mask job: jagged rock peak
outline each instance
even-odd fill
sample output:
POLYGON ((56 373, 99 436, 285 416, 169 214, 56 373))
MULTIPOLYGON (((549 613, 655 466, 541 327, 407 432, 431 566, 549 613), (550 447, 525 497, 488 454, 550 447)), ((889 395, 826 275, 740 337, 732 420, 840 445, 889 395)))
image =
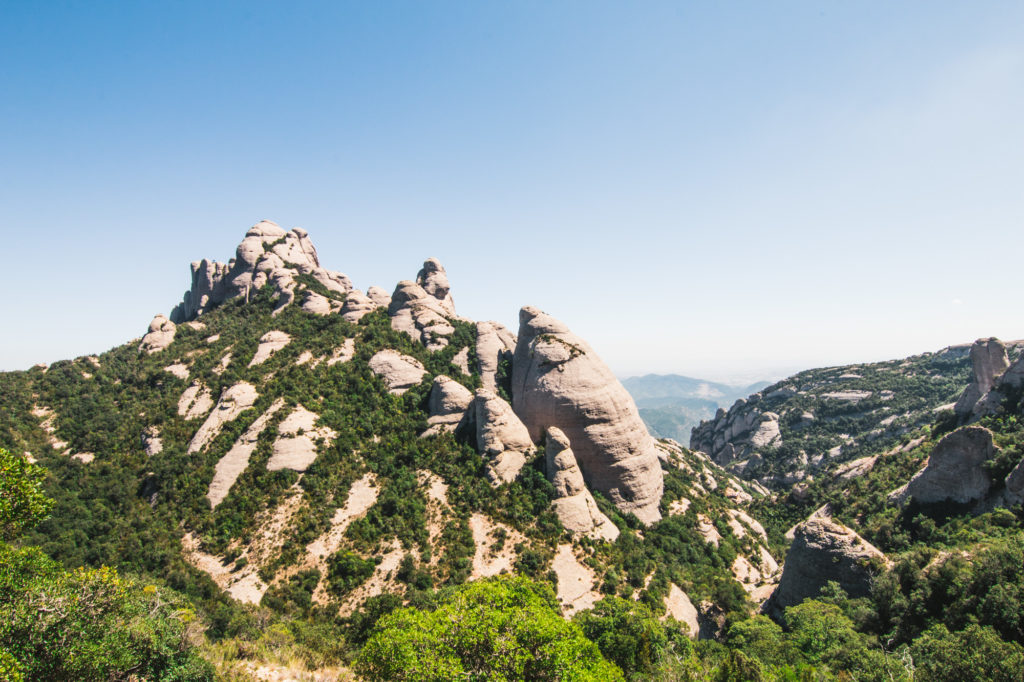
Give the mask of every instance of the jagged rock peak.
POLYGON ((849 528, 827 518, 812 518, 795 527, 794 538, 786 557, 779 585, 766 607, 770 610, 775 609, 779 611, 817 596, 828 581, 835 581, 853 598, 868 596, 874 563, 887 564, 884 554, 849 528))
POLYGON ((399 282, 389 301, 388 309, 393 329, 407 333, 412 339, 422 342, 429 350, 439 350, 448 345, 448 337, 455 331, 449 320, 457 318, 450 291, 450 286, 444 269, 437 259, 431 258, 426 261, 417 276, 416 282, 406 280, 399 282))
POLYGON ((250 228, 236 250, 235 257, 226 264, 204 259, 191 264, 192 280, 190 290, 185 293, 183 300, 171 313, 171 320, 179 323, 193 319, 215 306, 229 299, 245 296, 269 283, 274 285, 279 297, 278 311, 295 300, 295 277, 300 274, 310 275, 330 291, 346 295, 353 287, 345 275, 322 268, 315 248, 305 230, 298 228, 287 231, 271 221, 264 220, 250 228))
POLYGON ((521 310, 518 340, 513 358, 512 394, 514 410, 526 426, 535 442, 553 427, 560 429, 570 441, 584 479, 590 487, 606 495, 624 512, 633 512, 642 522, 651 523, 660 519, 659 503, 663 490, 663 479, 656 446, 640 417, 635 403, 610 370, 585 341, 570 332, 565 324, 536 308, 526 307, 521 310))
POLYGON ((954 408, 955 414, 963 420, 967 419, 978 412, 990 410, 989 403, 998 403, 1001 397, 994 396, 988 400, 985 399, 995 386, 998 378, 1002 376, 1010 366, 1006 347, 998 338, 992 338, 976 340, 969 351, 972 364, 972 377, 970 383, 958 400, 954 408))
POLYGON ((427 258, 417 276, 416 282, 425 292, 439 301, 443 309, 451 316, 455 316, 455 307, 450 292, 450 284, 445 269, 437 258, 427 258))

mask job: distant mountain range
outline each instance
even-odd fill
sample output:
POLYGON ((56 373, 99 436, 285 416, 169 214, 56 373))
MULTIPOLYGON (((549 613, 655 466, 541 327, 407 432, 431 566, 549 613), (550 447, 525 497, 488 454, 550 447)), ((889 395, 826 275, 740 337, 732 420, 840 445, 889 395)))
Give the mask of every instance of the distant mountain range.
POLYGON ((745 386, 730 385, 674 374, 663 375, 650 374, 642 376, 627 378, 621 382, 633 397, 644 421, 653 435, 659 438, 671 438, 686 446, 689 441, 691 429, 704 420, 712 419, 719 407, 727 408, 740 398, 744 398, 768 386, 770 382, 764 381, 745 386))

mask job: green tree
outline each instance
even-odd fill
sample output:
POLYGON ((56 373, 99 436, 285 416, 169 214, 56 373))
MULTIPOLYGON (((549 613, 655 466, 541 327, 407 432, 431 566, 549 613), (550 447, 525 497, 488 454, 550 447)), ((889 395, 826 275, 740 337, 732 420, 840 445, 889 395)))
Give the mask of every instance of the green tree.
POLYGON ((593 609, 580 612, 574 619, 588 639, 596 643, 606 658, 616 664, 628 675, 648 675, 653 672, 669 650, 670 643, 675 643, 684 651, 689 641, 678 627, 673 628, 659 621, 646 605, 630 600, 609 596, 597 603, 593 609))
POLYGON ((517 680, 622 680, 621 671, 605 659, 596 645, 588 640, 578 626, 561 618, 554 595, 549 587, 521 577, 501 577, 447 589, 442 593, 436 610, 401 609, 381 619, 356 661, 355 670, 369 680, 437 681, 457 679, 506 681, 517 680))
POLYGON ((12 540, 47 517, 54 502, 43 494, 44 469, 29 462, 27 458, 15 455, 0 447, 0 527, 0 539, 7 541, 12 540))
POLYGON ((1003 641, 993 628, 973 624, 960 632, 951 632, 941 623, 929 629, 913 642, 910 649, 916 668, 916 678, 933 682, 964 682, 978 680, 997 682, 1020 682, 1024 677, 1024 648, 1012 642, 1003 641))

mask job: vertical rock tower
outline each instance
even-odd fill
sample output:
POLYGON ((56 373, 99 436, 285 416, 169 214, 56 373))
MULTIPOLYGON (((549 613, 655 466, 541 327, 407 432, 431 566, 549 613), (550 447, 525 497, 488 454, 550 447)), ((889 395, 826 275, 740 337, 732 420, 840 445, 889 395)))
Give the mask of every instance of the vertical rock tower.
POLYGON ((642 522, 650 524, 660 519, 659 505, 663 490, 663 478, 655 443, 643 423, 633 400, 608 368, 587 343, 570 331, 566 325, 536 308, 526 307, 520 311, 520 325, 513 363, 512 390, 514 410, 527 427, 533 442, 541 442, 547 429, 559 428, 571 444, 584 479, 589 487, 606 495, 621 511, 634 513, 642 522))

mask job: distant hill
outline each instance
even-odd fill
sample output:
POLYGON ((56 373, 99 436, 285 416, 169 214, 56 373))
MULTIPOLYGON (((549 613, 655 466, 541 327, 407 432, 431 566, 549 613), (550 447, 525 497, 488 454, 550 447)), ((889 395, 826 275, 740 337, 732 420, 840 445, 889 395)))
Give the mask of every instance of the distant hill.
POLYGON ((683 444, 688 443, 692 429, 702 421, 712 419, 719 407, 728 407, 738 399, 743 398, 768 386, 770 382, 759 382, 746 386, 729 385, 675 374, 662 375, 650 374, 642 376, 627 378, 622 381, 623 386, 629 391, 637 404, 642 418, 653 435, 659 438, 671 438, 683 444))

